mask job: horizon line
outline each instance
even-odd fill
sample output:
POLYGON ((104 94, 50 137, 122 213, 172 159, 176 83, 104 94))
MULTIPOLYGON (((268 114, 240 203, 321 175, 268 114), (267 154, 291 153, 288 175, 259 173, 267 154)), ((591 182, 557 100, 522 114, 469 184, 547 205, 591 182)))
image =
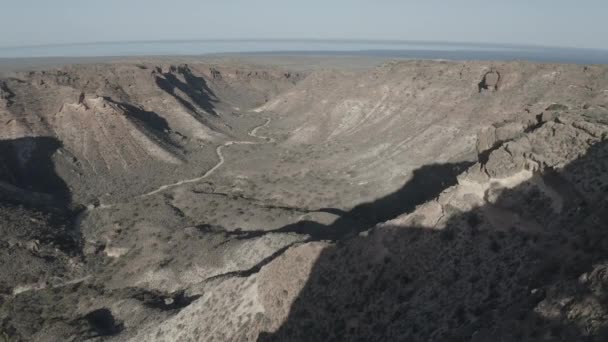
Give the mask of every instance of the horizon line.
POLYGON ((552 45, 513 43, 502 43, 480 42, 429 40, 384 39, 331 38, 203 38, 199 39, 158 39, 103 41, 79 42, 57 43, 50 43, 0 46, 0 50, 22 48, 36 48, 70 46, 99 45, 146 43, 172 43, 176 44, 183 43, 210 42, 208 43, 235 42, 317 42, 350 43, 381 44, 395 44, 444 45, 480 47, 498 47, 521 48, 550 49, 562 49, 583 50, 604 51, 608 52, 608 48, 584 47, 576 47, 552 45))

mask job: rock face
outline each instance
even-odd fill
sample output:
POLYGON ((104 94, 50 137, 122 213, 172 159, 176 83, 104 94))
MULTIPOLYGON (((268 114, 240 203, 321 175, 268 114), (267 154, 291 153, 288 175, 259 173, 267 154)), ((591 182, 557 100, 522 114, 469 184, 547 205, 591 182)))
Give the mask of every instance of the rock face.
POLYGON ((4 81, 12 105, 0 107, 0 306, 0 340, 21 341, 326 341, 603 341, 608 339, 607 277, 608 177, 608 68, 520 63, 455 63, 412 61, 391 63, 369 70, 296 72, 270 67, 238 66, 228 63, 148 63, 71 66, 60 70, 25 73, 4 81))
POLYGON ((3 81, 1 82, 0 83, 0 99, 1 101, 2 99, 6 106, 10 106, 13 102, 12 103, 12 98, 15 96, 13 92, 8 88, 7 84, 3 81))
POLYGON ((499 72, 495 70, 493 70, 484 74, 483 78, 482 79, 478 85, 479 91, 480 93, 485 90, 493 91, 497 91, 499 87, 499 84, 501 80, 501 76, 499 72))

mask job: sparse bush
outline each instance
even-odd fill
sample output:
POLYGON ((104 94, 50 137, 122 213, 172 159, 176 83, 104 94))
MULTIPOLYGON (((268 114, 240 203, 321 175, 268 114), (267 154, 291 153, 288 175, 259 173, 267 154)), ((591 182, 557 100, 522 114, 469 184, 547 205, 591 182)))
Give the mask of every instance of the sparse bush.
POLYGON ((498 253, 501 249, 501 247, 499 243, 495 240, 491 240, 490 245, 490 250, 496 253, 498 253))
POLYGON ((474 212, 470 212, 467 216, 467 222, 471 228, 476 228, 482 221, 478 214, 474 212))
POLYGON ((442 241, 451 241, 455 239, 456 234, 454 230, 449 228, 442 229, 440 233, 440 237, 442 241))

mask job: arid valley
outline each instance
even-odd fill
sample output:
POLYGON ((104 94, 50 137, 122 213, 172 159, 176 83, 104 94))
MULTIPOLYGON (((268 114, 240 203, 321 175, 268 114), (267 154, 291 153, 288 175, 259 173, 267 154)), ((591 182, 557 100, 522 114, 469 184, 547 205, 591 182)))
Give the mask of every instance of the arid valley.
POLYGON ((3 72, 0 83, 0 341, 601 341, 608 340, 608 73, 607 66, 521 62, 401 60, 378 63, 327 57, 323 63, 311 57, 283 63, 251 58, 147 58, 41 67, 3 72))

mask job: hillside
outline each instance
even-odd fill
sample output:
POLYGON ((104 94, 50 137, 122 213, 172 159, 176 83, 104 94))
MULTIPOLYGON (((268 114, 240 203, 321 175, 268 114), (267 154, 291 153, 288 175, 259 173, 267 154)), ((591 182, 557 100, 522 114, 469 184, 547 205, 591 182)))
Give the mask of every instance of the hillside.
POLYGON ((214 145, 243 134, 233 122, 240 106, 250 106, 264 102, 266 98, 293 85, 300 76, 285 74, 278 70, 262 70, 201 65, 192 68, 185 64, 177 65, 111 64, 69 66, 61 69, 20 73, 1 82, 0 122, 4 123, 0 135, 3 139, 31 137, 56 138, 61 145, 56 161, 58 174, 69 184, 79 201, 88 202, 102 196, 114 199, 132 196, 156 185, 167 183, 176 175, 185 177, 195 175, 212 164, 214 145), (157 170, 149 175, 150 169, 157 170), (218 100, 219 93, 223 101, 218 100))

